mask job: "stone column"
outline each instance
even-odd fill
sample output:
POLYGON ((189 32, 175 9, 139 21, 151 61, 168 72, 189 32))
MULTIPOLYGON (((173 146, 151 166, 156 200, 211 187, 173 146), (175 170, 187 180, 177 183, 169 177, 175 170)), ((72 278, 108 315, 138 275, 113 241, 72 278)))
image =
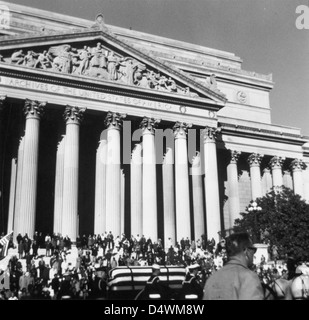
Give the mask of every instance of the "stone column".
POLYGON ((303 197, 306 202, 309 203, 309 163, 307 159, 306 158, 305 166, 305 170, 302 171, 303 181, 303 197))
POLYGON ((94 232, 96 235, 104 233, 106 230, 106 174, 107 152, 107 140, 102 139, 99 143, 97 150, 96 159, 96 165, 95 188, 95 206, 94 227, 94 232))
POLYGON ((284 170, 283 173, 283 182, 284 186, 288 188, 293 189, 293 182, 292 175, 290 170, 284 170))
POLYGON ((157 208, 157 193, 156 170, 155 140, 154 139, 155 129, 160 120, 145 117, 141 122, 140 127, 142 129, 143 139, 143 202, 143 233, 146 238, 150 237, 152 241, 157 241, 158 233, 157 208))
POLYGON ((24 142, 24 137, 22 137, 19 144, 17 160, 17 171, 16 186, 15 199, 14 214, 13 227, 15 239, 13 240, 15 241, 20 229, 21 229, 20 225, 21 221, 21 213, 20 209, 21 197, 22 179, 23 165, 24 142))
POLYGON ((65 139, 64 162, 63 192, 62 222, 62 233, 63 237, 68 236, 70 237, 71 241, 75 242, 76 240, 78 217, 78 187, 79 165, 79 143, 80 125, 83 119, 84 113, 86 109, 67 105, 65 109, 64 116, 66 123, 66 135, 65 139))
POLYGON ((171 238, 174 245, 176 242, 176 232, 175 209, 175 201, 174 178, 174 156, 172 147, 167 147, 167 150, 164 156, 162 167, 163 194, 163 201, 164 223, 164 245, 166 249, 169 242, 168 238, 171 238))
MULTIPOLYGON (((3 163, 4 159, 3 155, 4 153, 4 136, 5 128, 3 120, 3 112, 5 105, 6 96, 4 95, 0 95, 0 168, 3 168, 3 163)), ((2 182, 3 180, 3 171, 4 170, 0 169, 0 217, 5 213, 3 212, 2 211, 3 207, 2 202, 3 204, 3 190, 1 189, 3 184, 2 182)))
POLYGON ((282 170, 282 166, 284 159, 284 158, 276 156, 274 156, 270 161, 269 165, 270 165, 272 172, 272 176, 273 186, 276 187, 281 187, 283 184, 282 170))
POLYGON ((132 153, 130 169, 131 173, 130 175, 131 181, 130 179, 131 191, 131 235, 137 236, 137 234, 142 235, 143 222, 143 218, 142 209, 143 209, 142 202, 142 144, 136 144, 132 153))
POLYGON ((56 173, 55 184, 54 207, 54 213, 53 232, 56 233, 61 233, 62 231, 62 216, 63 196, 63 192, 64 170, 64 160, 65 140, 65 136, 63 136, 61 140, 58 144, 56 160, 56 173))
POLYGON ((270 170, 267 166, 266 168, 263 169, 262 186, 262 194, 264 195, 270 191, 273 185, 272 182, 272 178, 270 170))
POLYGON ((197 241, 198 239, 202 240, 201 236, 205 234, 206 228, 204 209, 203 188, 202 167, 200 154, 201 153, 197 152, 196 156, 193 157, 191 170, 192 184, 193 208, 194 224, 194 240, 197 241))
POLYGON ((230 149, 230 153, 231 157, 230 162, 227 167, 228 192, 228 197, 230 224, 230 228, 234 227, 234 223, 237 218, 240 218, 240 207, 239 196, 238 175, 237 162, 239 157, 241 153, 239 151, 231 150, 230 149))
POLYGON ((190 205, 189 182, 188 160, 187 145, 187 129, 193 126, 191 124, 187 124, 182 122, 178 122, 173 126, 175 141, 175 184, 176 206, 176 237, 178 242, 183 238, 187 238, 191 239, 190 205))
POLYGON ((23 235, 27 233, 29 237, 33 236, 35 229, 36 203, 37 195, 37 186, 38 164, 39 134, 40 120, 45 108, 46 103, 32 100, 26 99, 24 109, 24 113, 26 116, 26 121, 24 141, 23 164, 22 177, 20 211, 21 212, 20 219, 19 230, 16 231, 19 232, 23 235))
POLYGON ((120 211, 121 209, 121 221, 120 236, 121 238, 121 234, 125 232, 125 174, 123 169, 122 168, 120 173, 121 181, 121 206, 120 211))
POLYGON ((7 233, 13 231, 14 215, 15 196, 16 188, 16 177, 17 165, 17 161, 14 157, 11 162, 11 170, 10 189, 9 208, 8 218, 7 229, 7 233))
POLYGON ((217 233, 221 231, 220 206, 219 192, 218 169, 217 162, 216 139, 218 131, 216 128, 206 127, 202 132, 204 139, 204 155, 205 177, 205 190, 206 212, 207 239, 211 239, 214 238, 217 244, 219 241, 219 234, 217 233))
POLYGON ((260 165, 263 155, 257 153, 253 153, 247 159, 250 166, 251 189, 252 195, 252 200, 254 200, 262 196, 261 180, 260 165))
POLYGON ((305 163, 300 159, 296 159, 292 161, 290 166, 293 174, 293 182, 294 192, 295 194, 299 194, 302 198, 304 195, 303 190, 304 192, 303 183, 303 179, 302 172, 306 167, 305 163))
POLYGON ((121 176, 120 165, 121 161, 120 156, 120 129, 122 125, 122 120, 127 116, 116 113, 108 112, 105 120, 105 124, 107 128, 107 153, 106 176, 106 232, 112 231, 114 237, 121 236, 121 176))

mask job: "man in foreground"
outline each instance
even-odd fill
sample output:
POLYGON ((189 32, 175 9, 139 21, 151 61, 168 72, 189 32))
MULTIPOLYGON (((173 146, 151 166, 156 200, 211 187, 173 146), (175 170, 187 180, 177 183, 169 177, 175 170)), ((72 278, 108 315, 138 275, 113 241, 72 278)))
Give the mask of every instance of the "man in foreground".
POLYGON ((263 289, 257 274, 249 269, 253 264, 253 259, 256 249, 253 245, 248 233, 236 233, 229 236, 226 240, 226 246, 228 261, 221 269, 210 276, 205 285, 204 290, 203 300, 263 300, 264 296, 263 289))

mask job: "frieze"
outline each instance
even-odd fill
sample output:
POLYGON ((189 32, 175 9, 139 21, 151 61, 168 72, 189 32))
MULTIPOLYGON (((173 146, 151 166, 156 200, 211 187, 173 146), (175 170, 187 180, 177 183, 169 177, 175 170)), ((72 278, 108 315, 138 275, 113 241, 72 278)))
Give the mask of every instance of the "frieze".
POLYGON ((26 80, 1 76, 0 79, 0 84, 7 86, 26 89, 55 94, 73 96, 75 97, 91 99, 109 102, 128 104, 128 105, 151 108, 155 109, 172 110, 176 109, 179 110, 180 106, 178 105, 136 98, 125 96, 116 95, 107 93, 89 90, 58 85, 57 84, 43 83, 42 82, 26 80))

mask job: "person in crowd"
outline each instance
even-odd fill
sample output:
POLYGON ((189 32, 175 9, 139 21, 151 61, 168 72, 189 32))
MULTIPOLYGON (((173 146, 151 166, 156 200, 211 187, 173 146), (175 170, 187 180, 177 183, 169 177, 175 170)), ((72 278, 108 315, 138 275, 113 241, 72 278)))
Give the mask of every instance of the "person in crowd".
POLYGON ((20 238, 16 237, 19 239, 18 242, 18 249, 19 259, 22 259, 24 254, 24 249, 23 238, 21 237, 22 238, 18 237, 20 238))
POLYGON ((51 254, 52 245, 51 238, 51 237, 48 233, 45 237, 45 241, 46 255, 48 258, 51 254))
POLYGON ((203 288, 201 285, 201 281, 198 275, 200 269, 200 265, 196 263, 195 263, 191 265, 187 266, 188 272, 186 275, 185 279, 182 284, 182 287, 179 298, 181 300, 187 300, 191 299, 196 300, 200 300, 203 296, 203 288))
POLYGON ((138 300, 166 300, 168 297, 168 287, 164 284, 162 282, 159 277, 160 271, 160 266, 156 264, 152 264, 152 274, 148 280, 147 280, 145 288, 141 291, 135 299, 138 300))
POLYGON ((253 264, 253 259, 256 249, 253 245, 248 233, 234 233, 227 238, 226 242, 226 246, 228 261, 221 269, 213 273, 206 282, 204 290, 203 300, 263 300, 264 298, 263 288, 257 274, 250 269, 253 264))

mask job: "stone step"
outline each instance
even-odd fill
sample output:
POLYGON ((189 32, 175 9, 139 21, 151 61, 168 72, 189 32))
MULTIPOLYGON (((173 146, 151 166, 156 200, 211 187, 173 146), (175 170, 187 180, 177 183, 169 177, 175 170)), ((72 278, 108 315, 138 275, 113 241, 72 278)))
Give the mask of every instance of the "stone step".
MULTIPOLYGON (((5 270, 7 267, 10 259, 14 255, 18 257, 19 256, 17 248, 9 248, 7 256, 0 261, 0 269, 5 270)), ((35 264, 37 268, 40 260, 42 257, 45 262, 45 265, 49 265, 50 267, 50 258, 52 257, 46 257, 46 249, 42 248, 43 249, 38 249, 38 256, 39 258, 35 260, 35 264)), ((72 248, 68 253, 66 257, 69 264, 70 261, 74 267, 76 263, 76 259, 78 256, 78 252, 76 247, 72 247, 72 248)), ((22 265, 23 269, 23 271, 26 271, 26 259, 19 259, 22 265)), ((30 254, 32 254, 32 251, 30 251, 30 254)))

